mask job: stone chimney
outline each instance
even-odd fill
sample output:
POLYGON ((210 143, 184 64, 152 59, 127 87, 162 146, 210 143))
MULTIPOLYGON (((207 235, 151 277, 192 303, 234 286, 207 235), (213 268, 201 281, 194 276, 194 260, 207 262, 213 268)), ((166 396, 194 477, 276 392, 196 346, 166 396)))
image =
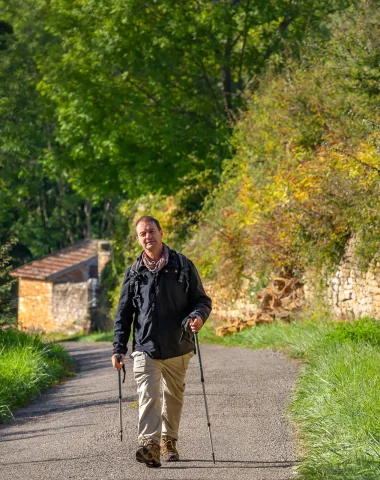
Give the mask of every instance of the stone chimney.
POLYGON ((98 277, 100 282, 101 278, 101 277, 105 267, 112 257, 112 246, 110 242, 102 240, 98 240, 98 277))

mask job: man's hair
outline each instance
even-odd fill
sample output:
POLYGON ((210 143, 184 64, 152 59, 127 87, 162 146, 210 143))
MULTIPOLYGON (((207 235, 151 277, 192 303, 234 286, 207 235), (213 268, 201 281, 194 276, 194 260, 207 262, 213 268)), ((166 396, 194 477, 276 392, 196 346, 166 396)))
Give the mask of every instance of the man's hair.
POLYGON ((159 222, 157 219, 151 216, 142 216, 136 221, 135 226, 135 231, 136 231, 138 224, 142 222, 153 222, 157 226, 158 230, 162 230, 159 222))

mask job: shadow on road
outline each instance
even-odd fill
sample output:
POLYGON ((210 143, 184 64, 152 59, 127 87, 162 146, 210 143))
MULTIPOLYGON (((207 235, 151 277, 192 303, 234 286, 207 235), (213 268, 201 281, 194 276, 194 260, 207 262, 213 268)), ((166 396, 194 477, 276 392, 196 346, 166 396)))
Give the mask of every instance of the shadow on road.
POLYGON ((231 461, 230 460, 216 461, 216 464, 213 464, 211 460, 186 460, 179 462, 181 463, 185 462, 200 463, 208 463, 208 465, 193 465, 185 466, 179 465, 167 467, 162 465, 161 469, 187 470, 200 469, 224 469, 228 468, 232 469, 236 468, 243 469, 261 469, 288 468, 296 466, 300 461, 274 461, 270 462, 262 461, 241 461, 237 460, 231 461))
POLYGON ((59 458, 46 459, 40 460, 35 460, 23 462, 18 462, 0 463, 0 465, 5 466, 14 466, 19 465, 30 464, 47 463, 54 462, 73 461, 71 460, 78 461, 83 461, 84 459, 93 458, 98 458, 95 456, 82 456, 80 457, 59 458))
MULTIPOLYGON (((166 466, 163 465, 160 469, 181 470, 187 469, 192 470, 192 469, 229 468, 289 468, 297 465, 299 461, 251 461, 227 460, 217 461, 215 465, 213 464, 211 460, 189 459, 182 460, 174 465, 166 466), (192 465, 185 466, 180 463, 192 463, 192 465), (193 465, 195 464, 201 463, 209 465, 193 465)), ((2 466, 43 463, 58 462, 77 460, 82 460, 89 458, 95 458, 98 456, 93 456, 88 456, 75 457, 61 458, 55 458, 39 460, 35 460, 24 462, 17 462, 1 463, 2 466)))
POLYGON ((54 435, 60 430, 65 429, 74 428, 87 427, 95 425, 94 423, 90 423, 86 424, 82 424, 62 426, 58 426, 50 428, 40 429, 32 429, 21 431, 12 432, 6 433, 2 433, 1 436, 0 443, 13 441, 45 436, 54 435), (5 438, 7 437, 19 437, 17 438, 5 438), (45 432, 52 432, 50 433, 43 433, 45 432))

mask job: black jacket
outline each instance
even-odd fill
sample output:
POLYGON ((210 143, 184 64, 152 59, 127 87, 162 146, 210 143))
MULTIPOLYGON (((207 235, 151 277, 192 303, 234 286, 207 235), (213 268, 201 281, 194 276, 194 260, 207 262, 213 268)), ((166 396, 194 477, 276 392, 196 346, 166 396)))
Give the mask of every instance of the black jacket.
POLYGON ((114 323, 114 353, 126 354, 128 341, 133 323, 133 351, 143 351, 153 358, 160 359, 165 359, 187 354, 195 349, 193 335, 187 329, 185 333, 181 327, 184 319, 189 316, 200 316, 204 323, 211 311, 211 300, 205 293, 199 274, 191 261, 182 256, 188 269, 188 282, 180 280, 181 266, 178 253, 169 249, 169 260, 167 265, 156 274, 151 273, 145 266, 141 259, 142 255, 138 257, 136 264, 126 270, 114 323))

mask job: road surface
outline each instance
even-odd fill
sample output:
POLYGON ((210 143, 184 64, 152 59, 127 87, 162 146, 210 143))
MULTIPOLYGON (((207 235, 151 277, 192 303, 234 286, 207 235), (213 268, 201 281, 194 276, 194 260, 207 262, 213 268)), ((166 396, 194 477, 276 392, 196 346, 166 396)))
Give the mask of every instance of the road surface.
POLYGON ((77 375, 59 386, 53 387, 27 407, 15 412, 15 419, 0 427, 0 480, 79 480, 142 479, 188 480, 211 479, 287 480, 294 479, 297 456, 295 445, 295 433, 287 419, 286 410, 290 402, 298 368, 297 363, 286 359, 280 352, 251 350, 210 345, 201 345, 202 360, 216 461, 213 465, 197 356, 192 359, 186 379, 186 394, 178 445, 181 461, 177 463, 164 463, 160 469, 150 469, 135 461, 137 422, 137 396, 129 359, 126 382, 123 387, 123 413, 124 435, 123 444, 119 438, 119 421, 117 372, 110 366, 111 345, 107 343, 80 343, 70 342, 65 345, 77 362, 77 375))

